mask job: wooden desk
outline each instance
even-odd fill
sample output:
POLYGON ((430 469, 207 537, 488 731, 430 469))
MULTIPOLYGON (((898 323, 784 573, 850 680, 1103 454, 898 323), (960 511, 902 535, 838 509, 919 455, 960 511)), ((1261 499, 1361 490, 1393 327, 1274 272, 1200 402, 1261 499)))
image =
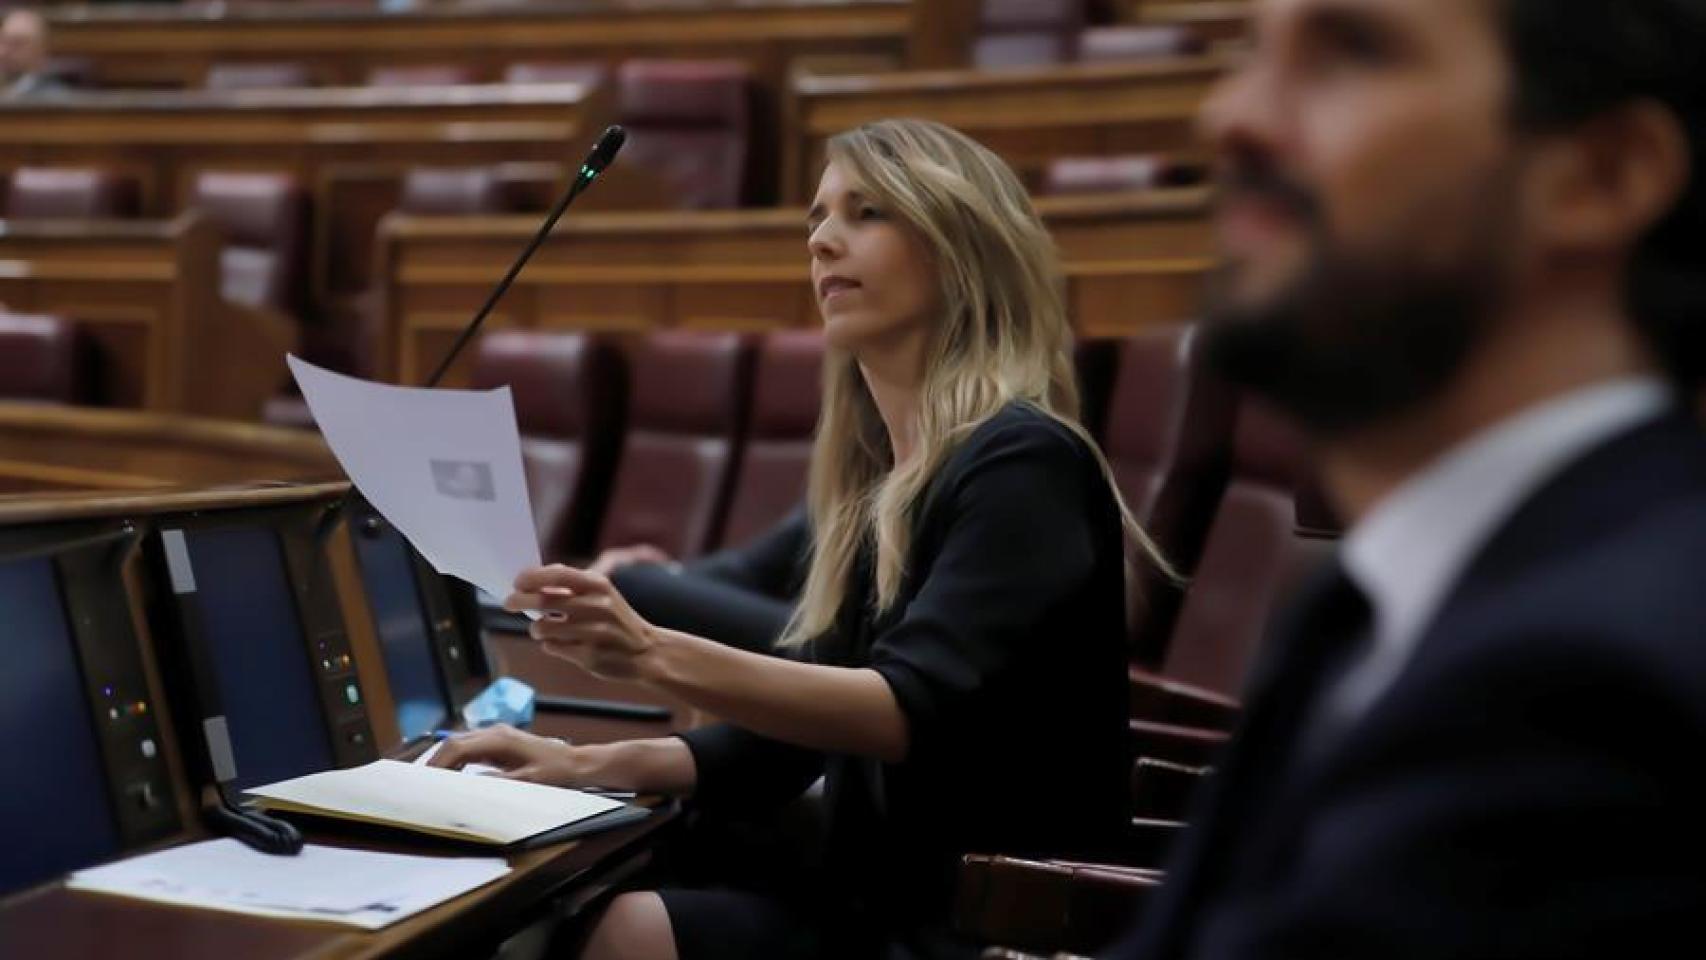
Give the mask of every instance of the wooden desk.
POLYGON ((89 59, 97 82, 109 86, 200 86, 212 64, 249 61, 305 62, 321 85, 357 85, 371 67, 452 62, 474 67, 485 80, 496 81, 510 63, 537 61, 619 62, 633 57, 738 58, 749 62, 770 91, 778 91, 796 59, 822 54, 867 54, 902 60, 912 23, 909 0, 538 0, 526 4, 438 3, 388 14, 371 5, 293 3, 100 5, 50 11, 55 55, 89 59))
POLYGON ((1034 185, 1042 165, 1058 156, 1159 152, 1190 155, 1197 151, 1195 129, 1197 109, 1211 85, 1226 70, 1226 60, 1213 55, 1139 63, 1078 64, 996 71, 958 70, 911 71, 861 76, 796 76, 784 126, 783 202, 804 204, 814 192, 822 170, 824 143, 830 136, 869 121, 892 117, 921 117, 952 125, 999 153, 1034 185))
POLYGON ((1128 20, 1141 24, 1189 26, 1205 37, 1212 46, 1231 46, 1247 41, 1252 10, 1249 0, 1132 0, 1128 20))
POLYGON ((342 480, 342 472, 319 434, 257 425, 139 412, 10 403, 0 403, 0 475, 18 479, 39 478, 38 486, 15 486, 9 492, 164 490, 174 488, 270 482, 342 480))
MULTIPOLYGON (((57 882, 0 901, 0 956, 218 958, 462 957, 479 955, 520 924, 552 911, 573 915, 644 864, 677 815, 666 803, 647 821, 594 836, 508 856, 512 872, 502 880, 382 931, 369 933, 344 928, 183 909, 69 891, 57 882)), ((334 500, 346 490, 343 484, 129 494, 106 493, 21 500, 0 498, 0 527, 75 520, 132 519, 142 526, 152 515, 212 510, 271 507, 334 500)), ((398 740, 394 708, 346 530, 330 541, 329 557, 376 736, 385 744, 398 740)), ((161 724, 163 758, 170 768, 186 829, 163 845, 203 839, 208 835, 196 821, 170 711, 156 711, 161 724)), ((405 835, 359 837, 344 832, 309 829, 310 842, 399 852, 469 854, 469 849, 413 840, 405 835)), ((140 617, 137 626, 147 668, 149 700, 164 704, 153 637, 140 617)), ((578 726, 575 718, 562 718, 555 732, 582 739, 619 734, 603 722, 595 728, 578 726)), ((133 554, 124 573, 131 596, 141 597, 146 574, 133 554)), ((650 726, 636 725, 630 736, 651 735, 650 726)))
POLYGON ((186 214, 168 222, 46 222, 0 221, 0 302, 14 310, 61 315, 76 322, 99 347, 112 406, 252 420, 285 375, 283 355, 295 342, 295 326, 276 314, 225 303, 219 293, 220 237, 212 225, 197 215, 186 214))
MULTIPOLYGON (((167 218, 185 209, 196 175, 208 170, 275 171, 293 174, 313 196, 313 289, 326 291, 331 258, 371 243, 375 223, 387 207, 362 199, 366 190, 393 197, 404 171, 415 165, 488 165, 529 162, 578 163, 590 143, 587 132, 603 111, 600 88, 573 83, 516 86, 157 92, 95 92, 42 101, 0 104, 0 172, 27 165, 94 165, 133 177, 141 184, 144 215, 167 218)), ((150 60, 167 64, 175 59, 156 50, 150 60)))
MULTIPOLYGON (((552 909, 572 917, 611 887, 638 871, 678 817, 668 804, 645 821, 572 842, 509 856, 512 872, 501 880, 381 931, 365 932, 354 929, 177 908, 71 891, 55 883, 0 904, 0 955, 11 957, 98 958, 120 957, 171 960, 256 960, 427 957, 462 958, 486 955, 508 932, 552 909)), ((367 843, 310 833, 310 842, 410 853, 432 852, 424 846, 367 843)), ((459 847, 454 855, 469 855, 459 847)))
MULTIPOLYGON (((579 214, 565 219, 493 313, 493 327, 640 332, 663 327, 754 330, 809 326, 819 322, 809 285, 803 209, 665 214, 579 214)), ((1064 255, 1071 305, 1080 333, 1095 336, 1125 335, 1147 324, 1193 318, 1200 278, 1212 263, 1212 244, 1202 190, 1179 190, 1137 194, 1052 198, 1038 204, 1064 255)), ((428 219, 393 216, 381 227, 380 274, 385 300, 381 378, 416 384, 433 368, 537 225, 529 218, 428 219)))

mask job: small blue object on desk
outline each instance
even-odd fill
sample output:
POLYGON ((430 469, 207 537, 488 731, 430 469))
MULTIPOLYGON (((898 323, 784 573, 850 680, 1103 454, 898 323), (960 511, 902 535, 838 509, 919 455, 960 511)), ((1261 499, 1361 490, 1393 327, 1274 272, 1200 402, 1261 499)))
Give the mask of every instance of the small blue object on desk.
POLYGON ((528 727, 534 719, 536 699, 535 691, 530 685, 510 677, 502 677, 495 680, 464 706, 461 711, 464 723, 471 729, 501 724, 509 724, 516 727, 528 727))

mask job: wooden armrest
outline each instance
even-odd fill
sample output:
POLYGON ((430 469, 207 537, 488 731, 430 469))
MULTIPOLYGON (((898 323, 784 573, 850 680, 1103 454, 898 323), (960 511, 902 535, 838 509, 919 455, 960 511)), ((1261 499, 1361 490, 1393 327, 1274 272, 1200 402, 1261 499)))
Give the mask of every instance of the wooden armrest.
POLYGON ((969 855, 963 858, 955 910, 955 923, 960 932, 976 940, 1047 955, 1059 950, 1091 954, 1107 946, 1135 922, 1147 897, 1160 881, 1153 873, 1120 866, 1053 861, 1033 861, 999 856, 969 855))
POLYGON ((1167 678, 1133 666, 1128 672, 1130 699, 1130 715, 1131 719, 1223 731, 1230 731, 1238 720, 1241 707, 1236 700, 1213 691, 1167 678))
POLYGON ((1127 863, 1151 870, 1158 878, 1162 867, 1166 864, 1173 845, 1186 827, 1183 821, 1139 817, 1131 819, 1126 840, 1128 846, 1121 858, 1127 863))
POLYGON ((1138 816, 1183 819, 1189 810, 1191 799, 1206 773, 1206 769, 1141 756, 1134 764, 1131 785, 1132 812, 1138 816))
POLYGON ((1167 761, 1189 767, 1210 767, 1229 735, 1222 731, 1133 719, 1129 724, 1135 756, 1167 761))

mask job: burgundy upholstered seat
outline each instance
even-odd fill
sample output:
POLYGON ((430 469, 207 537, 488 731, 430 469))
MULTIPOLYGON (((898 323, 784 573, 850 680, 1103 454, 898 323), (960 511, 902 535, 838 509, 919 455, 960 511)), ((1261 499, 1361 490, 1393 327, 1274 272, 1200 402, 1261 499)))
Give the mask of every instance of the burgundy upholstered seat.
POLYGON ((753 398, 743 449, 721 541, 725 545, 739 545, 773 525, 804 499, 820 402, 824 343, 820 332, 803 330, 770 332, 759 347, 754 378, 753 398))
POLYGON ((739 448, 740 431, 750 387, 751 345, 739 334, 665 330, 653 335, 633 353, 629 416, 614 488, 599 539, 600 548, 649 543, 680 559, 699 555, 717 543, 739 448))

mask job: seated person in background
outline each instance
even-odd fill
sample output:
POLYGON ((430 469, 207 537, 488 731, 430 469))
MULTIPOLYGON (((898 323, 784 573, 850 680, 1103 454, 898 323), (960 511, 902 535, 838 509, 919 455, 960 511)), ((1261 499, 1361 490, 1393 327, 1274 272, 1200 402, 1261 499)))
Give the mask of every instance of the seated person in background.
POLYGON ((811 562, 803 597, 783 640, 792 657, 765 657, 645 623, 603 577, 561 566, 524 571, 508 604, 546 612, 533 635, 597 673, 653 685, 730 722, 673 738, 574 748, 502 727, 451 739, 436 759, 441 765, 488 762, 530 781, 690 794, 706 816, 772 811, 824 775, 827 830, 822 874, 763 892, 725 887, 629 893, 616 898, 589 934, 586 958, 976 957, 979 949, 950 933, 950 899, 960 856, 975 851, 1080 857, 1111 854, 1130 816, 1123 603, 1128 543, 1154 554, 1117 496, 1105 461, 1079 425, 1061 275, 1052 242, 1015 176, 995 155, 951 129, 918 120, 868 124, 830 140, 829 161, 807 223, 811 270, 829 347, 823 407, 810 473, 811 562))
POLYGON ((740 546, 727 548, 683 564, 650 545, 606 549, 588 570, 607 577, 637 613, 655 626, 683 630, 743 649, 769 653, 782 636, 803 587, 810 556, 810 524, 803 504, 765 533, 740 546))
POLYGON ((47 72, 48 50, 48 26, 40 14, 32 10, 13 10, 0 23, 0 99, 17 100, 62 93, 68 89, 61 80, 47 72))
POLYGON ((1246 699, 1245 725, 1222 755, 1138 934, 1109 955, 1154 960, 1650 957, 1699 953, 1706 900, 1706 790, 1696 765, 1706 747, 1706 438, 1692 406, 1706 363, 1706 8, 1702 0, 1259 0, 1253 51, 1203 110, 1222 176, 1219 223, 1225 266, 1203 349, 1224 373, 1296 415, 1316 440, 1328 489, 1351 526, 1329 573, 1278 626, 1246 699))

